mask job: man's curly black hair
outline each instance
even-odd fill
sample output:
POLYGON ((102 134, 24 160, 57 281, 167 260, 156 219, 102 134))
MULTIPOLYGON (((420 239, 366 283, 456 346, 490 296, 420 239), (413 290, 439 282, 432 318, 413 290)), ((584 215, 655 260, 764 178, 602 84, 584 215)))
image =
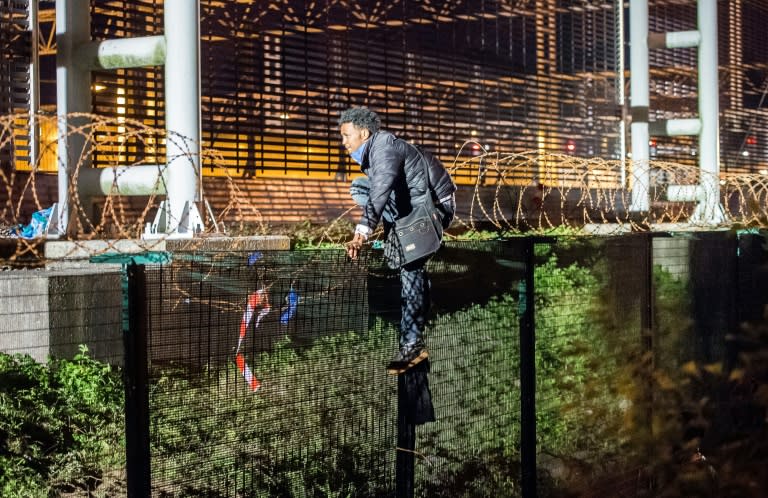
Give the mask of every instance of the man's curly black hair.
POLYGON ((340 126, 346 123, 350 123, 357 128, 362 129, 368 129, 372 134, 379 130, 381 124, 381 120, 377 114, 366 107, 353 107, 343 111, 340 115, 338 123, 340 126))

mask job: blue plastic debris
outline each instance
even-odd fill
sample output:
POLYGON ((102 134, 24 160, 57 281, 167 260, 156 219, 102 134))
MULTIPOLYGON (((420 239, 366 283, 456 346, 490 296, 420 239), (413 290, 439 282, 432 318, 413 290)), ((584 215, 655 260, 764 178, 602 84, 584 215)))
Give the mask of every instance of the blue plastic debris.
POLYGON ((249 266, 254 264, 260 260, 262 259, 263 255, 261 252, 257 251, 252 253, 248 256, 248 264, 249 266))
POLYGON ((298 294, 292 287, 285 298, 286 304, 281 310, 281 314, 280 319, 282 325, 287 325, 290 319, 294 317, 296 312, 299 300, 298 294))
POLYGON ((31 239, 41 237, 45 235, 50 219, 53 208, 53 205, 47 208, 33 213, 31 221, 28 225, 21 225, 13 230, 12 236, 13 235, 20 238, 31 239))

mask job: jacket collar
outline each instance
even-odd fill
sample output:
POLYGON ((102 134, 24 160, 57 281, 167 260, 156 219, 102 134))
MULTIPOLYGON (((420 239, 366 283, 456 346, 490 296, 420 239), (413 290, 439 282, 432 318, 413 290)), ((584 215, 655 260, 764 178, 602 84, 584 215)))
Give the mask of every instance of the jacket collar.
POLYGON ((375 132, 361 147, 365 147, 364 152, 363 150, 362 158, 360 163, 361 171, 365 172, 370 166, 369 161, 370 152, 373 141, 378 137, 379 131, 375 132))

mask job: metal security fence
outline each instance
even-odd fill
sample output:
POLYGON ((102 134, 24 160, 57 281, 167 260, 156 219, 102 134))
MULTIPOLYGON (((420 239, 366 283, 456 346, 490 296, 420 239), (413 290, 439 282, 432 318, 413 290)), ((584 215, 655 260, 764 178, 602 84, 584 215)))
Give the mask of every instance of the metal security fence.
POLYGON ((129 412, 139 415, 128 464, 129 490, 157 496, 361 496, 550 496, 572 493, 651 495, 659 484, 652 469, 658 456, 651 442, 665 408, 658 381, 696 362, 707 364, 727 359, 726 335, 738 330, 738 320, 756 317, 768 296, 756 277, 766 257, 763 234, 718 232, 680 234, 632 234, 610 238, 526 237, 511 240, 451 242, 429 263, 433 307, 427 333, 430 361, 400 377, 386 376, 384 365, 396 347, 399 312, 399 280, 374 248, 354 263, 338 250, 196 254, 175 258, 171 265, 131 267, 132 337, 137 338, 139 364, 127 360, 129 379, 138 380, 138 396, 129 397, 129 412))
MULTIPOLYGON (((147 408, 138 394, 136 413, 148 413, 143 441, 148 441, 151 458, 138 461, 151 463, 152 492, 161 495, 300 496, 359 490, 366 496, 384 495, 391 486, 395 443, 396 382, 385 375, 382 362, 389 341, 379 328, 368 329, 365 265, 347 263, 339 250, 311 252, 261 252, 246 254, 212 254, 196 256, 139 273, 146 284, 143 289, 131 286, 131 295, 144 290, 145 309, 133 315, 147 319, 137 324, 139 345, 146 344, 146 369, 136 371, 148 380, 147 408)), ((149 494, 148 481, 136 493, 149 494)))
MULTIPOLYGON (((753 496, 761 484, 734 477, 746 473, 759 480, 765 419, 757 394, 768 378, 759 368, 768 335, 763 314, 768 298, 768 250, 765 232, 639 233, 608 237, 521 237, 503 240, 450 241, 429 264, 432 308, 427 329, 429 360, 401 377, 387 376, 384 367, 396 347, 399 318, 399 277, 383 263, 379 249, 369 248, 358 261, 350 261, 341 250, 172 253, 161 257, 101 258, 97 270, 3 271, 2 351, 26 353, 39 361, 70 357, 85 343, 91 357, 119 366, 125 385, 124 415, 118 375, 103 376, 97 362, 80 358, 70 365, 54 361, 59 376, 49 384, 63 401, 55 403, 62 442, 75 426, 93 441, 108 437, 108 445, 88 443, 83 462, 100 458, 98 465, 86 466, 88 478, 59 472, 50 488, 60 493, 84 488, 98 496, 356 496, 361 497, 590 496, 753 496), (111 379, 108 399, 98 394, 106 378, 111 379), (41 335, 49 341, 46 349, 30 339, 41 335), (74 399, 85 412, 66 410, 74 399), (25 292, 20 294, 19 273, 25 273, 25 292)), ((6 436, 0 455, 23 462, 34 444, 53 452, 37 432, 14 436, 7 421, 21 419, 33 391, 19 381, 32 364, 0 355, 0 428, 6 436)), ((64 455, 45 462, 73 461, 64 455)))

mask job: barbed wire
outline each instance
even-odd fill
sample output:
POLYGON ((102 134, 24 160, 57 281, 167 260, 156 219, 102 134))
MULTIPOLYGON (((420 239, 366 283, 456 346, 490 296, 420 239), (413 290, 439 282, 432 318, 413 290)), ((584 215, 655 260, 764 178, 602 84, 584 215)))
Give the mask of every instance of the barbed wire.
POLYGON ((768 220, 768 205, 765 201, 768 193, 768 174, 715 174, 704 172, 697 166, 664 161, 639 162, 578 157, 565 154, 532 152, 503 153, 483 151, 481 155, 463 160, 456 159, 449 169, 455 174, 463 170, 484 172, 476 176, 469 224, 471 228, 478 219, 490 223, 498 230, 521 231, 532 229, 552 229, 560 226, 583 227, 590 224, 609 224, 636 230, 648 230, 658 225, 677 224, 692 229, 741 226, 765 227, 768 220), (702 184, 716 185, 720 192, 718 209, 722 210, 723 218, 717 222, 692 216, 698 202, 705 193, 698 187, 702 184), (637 212, 632 210, 632 189, 640 190, 647 198, 648 208, 637 212), (482 186, 490 183, 496 192, 489 200, 477 195, 482 186), (690 192, 691 198, 679 200, 681 191, 690 192), (483 216, 474 216, 475 211, 481 212, 483 216), (640 175, 648 176, 642 183, 640 175), (529 179, 527 185, 520 181, 529 179))
MULTIPOLYGON (((127 118, 108 117, 87 113, 72 113, 65 121, 49 114, 0 116, 0 239, 5 245, 4 259, 43 258, 41 242, 46 234, 24 238, 20 232, 35 211, 42 211, 58 200, 58 189, 51 189, 51 177, 63 163, 58 157, 60 132, 68 135, 66 152, 69 158, 68 194, 71 225, 66 237, 77 251, 95 251, 89 241, 103 241, 96 252, 121 252, 120 241, 142 239, 147 251, 164 240, 162 234, 150 240, 143 237, 167 189, 166 146, 171 144, 195 166, 197 175, 202 164, 211 170, 204 181, 217 183, 227 193, 214 210, 201 207, 206 223, 198 237, 207 237, 226 226, 229 234, 267 234, 271 227, 243 186, 243 180, 232 175, 224 156, 213 147, 203 146, 196 162, 189 138, 127 118), (157 184, 147 195, 133 196, 120 189, 120 179, 134 166, 156 166, 157 184), (92 194, 83 194, 82 181, 93 165, 112 170, 110 193, 96 196, 95 208, 90 208, 92 194), (38 155, 30 164, 29 129, 35 129, 39 137, 38 155)), ((487 150, 475 141, 466 141, 451 160, 445 162, 460 187, 455 227, 459 230, 491 230, 514 233, 570 227, 575 228, 596 227, 599 233, 648 230, 667 224, 678 225, 678 229, 697 229, 719 227, 768 227, 768 175, 756 173, 722 174, 712 179, 697 166, 662 161, 638 162, 583 157, 539 151, 508 152, 487 150), (723 218, 716 223, 694 216, 697 202, 694 198, 680 199, 676 192, 686 191, 701 196, 696 186, 702 183, 719 186, 723 218), (647 190, 647 210, 633 211, 632 191, 647 190)), ((357 212, 351 198, 340 216, 328 224, 319 240, 338 244, 344 236, 334 226, 353 218, 357 212)))

